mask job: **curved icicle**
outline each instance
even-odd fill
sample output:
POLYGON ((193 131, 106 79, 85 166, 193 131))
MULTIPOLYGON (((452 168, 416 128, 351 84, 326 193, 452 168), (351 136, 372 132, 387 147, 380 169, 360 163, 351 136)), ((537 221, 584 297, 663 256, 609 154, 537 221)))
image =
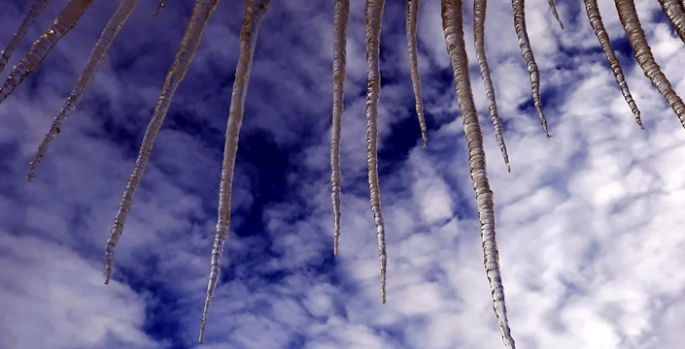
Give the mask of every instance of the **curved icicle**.
POLYGON ((211 267, 205 303, 202 316, 199 343, 203 343, 208 310, 216 288, 221 267, 221 260, 230 225, 231 196, 235 162, 239 138, 239 134, 243 119, 244 107, 259 29, 271 0, 247 0, 240 38, 240 51, 232 94, 227 127, 223 162, 221 176, 217 226, 212 250, 211 267))
POLYGON ((470 82, 468 61, 464 39, 462 15, 462 0, 442 0, 441 12, 443 28, 447 47, 454 73, 454 82, 458 103, 462 116, 469 152, 470 174, 475 192, 481 227, 481 232, 484 254, 484 261, 486 272, 492 292, 493 308, 497 316, 503 341, 506 347, 510 349, 515 349, 515 342, 511 334, 508 323, 504 293, 499 266, 499 257, 495 235, 495 222, 493 193, 489 185, 487 174, 485 152, 483 146, 483 139, 476 108, 474 102, 470 82))
POLYGON ((548 0, 549 5, 553 13, 553 15, 559 24, 562 30, 564 29, 564 27, 563 23, 560 18, 555 5, 554 0, 548 0))
POLYGON ((634 56, 647 77, 667 101, 676 114, 682 125, 685 129, 685 105, 681 99, 674 91, 669 81, 663 73, 654 58, 640 23, 634 4, 632 0, 615 0, 615 4, 622 24, 634 52, 634 56))
POLYGON ((474 40, 476 52, 476 56, 480 69, 482 78, 485 88, 489 106, 489 109, 497 140, 503 159, 507 167, 507 171, 511 173, 511 169, 505 144, 502 133, 502 127, 499 119, 494 88, 491 78, 491 74, 486 56, 484 40, 484 27, 486 16, 487 0, 474 0, 474 40))
POLYGON ((60 12, 49 28, 34 42, 26 56, 16 65, 3 85, 0 89, 0 103, 2 103, 14 90, 31 72, 37 68, 42 61, 61 38, 65 36, 76 24, 83 14, 94 0, 70 0, 67 4, 60 12))
POLYGON ((130 210, 132 202, 150 156, 158 132, 165 118, 175 92, 187 72, 198 47, 208 21, 220 0, 197 0, 194 7, 188 26, 177 51, 174 63, 168 72, 158 101, 147 129, 133 170, 130 176, 117 213, 105 248, 106 266, 106 275, 105 284, 109 283, 114 255, 114 249, 123 231, 127 215, 130 210))
POLYGON ((334 21, 334 52, 333 75, 333 104, 332 127, 331 154, 331 162, 332 172, 331 179, 332 189, 331 196, 333 205, 334 219, 334 254, 337 258, 339 254, 340 218, 340 204, 341 182, 340 156, 341 119, 344 108, 344 85, 346 73, 346 58, 347 28, 349 16, 349 9, 350 5, 349 0, 336 0, 335 4, 334 21))
POLYGON ((366 52, 368 83, 366 101, 367 147, 368 178, 370 193, 370 202, 376 227, 379 251, 379 257, 381 273, 381 303, 386 304, 386 273, 387 259, 384 222, 381 209, 380 188, 378 174, 378 158, 377 149, 378 133, 377 129, 378 117, 378 102, 381 88, 379 59, 382 22, 382 16, 385 0, 367 0, 365 8, 366 36, 366 52))
POLYGON ((612 47, 609 36, 604 27, 596 0, 584 0, 587 14, 589 21, 598 39, 610 65, 616 81, 620 88, 622 93, 632 112, 638 125, 644 130, 644 127, 641 120, 640 112, 631 94, 619 61, 612 47))
POLYGON ((682 0, 658 0, 663 10, 672 26, 683 43, 685 43, 685 8, 683 4, 682 0))
POLYGON ((92 84, 100 65, 106 56, 114 40, 123 26, 126 22, 135 7, 137 0, 122 0, 120 5, 106 26, 91 53, 85 68, 75 85, 73 90, 62 108, 54 120, 51 128, 39 146, 34 158, 30 164, 28 178, 30 182, 35 176, 34 172, 37 165, 45 154, 55 137, 60 132, 62 124, 76 109, 82 100, 87 90, 92 84))
POLYGON ((552 137, 549 133, 547 124, 542 107, 540 93, 540 81, 539 72, 531 47, 526 27, 525 16, 525 5, 524 0, 512 0, 512 5, 514 17, 514 24, 522 54, 527 64, 527 68, 530 76, 531 84, 531 91, 534 104, 539 116, 544 131, 547 138, 552 137))
POLYGON ((406 5, 406 27, 408 43, 408 50, 411 76, 412 84, 416 102, 416 110, 418 115, 422 138, 423 144, 422 148, 427 149, 427 128, 425 120, 424 108, 422 99, 419 74, 418 69, 417 44, 417 23, 419 4, 419 0, 407 0, 406 5))
POLYGON ((164 0, 160 0, 160 1, 154 15, 152 16, 157 17, 159 15, 161 11, 165 6, 164 0))
POLYGON ((0 73, 3 71, 11 56, 26 34, 28 29, 45 7, 49 4, 50 0, 35 0, 31 6, 28 13, 13 36, 11 40, 2 52, 0 59, 0 73))

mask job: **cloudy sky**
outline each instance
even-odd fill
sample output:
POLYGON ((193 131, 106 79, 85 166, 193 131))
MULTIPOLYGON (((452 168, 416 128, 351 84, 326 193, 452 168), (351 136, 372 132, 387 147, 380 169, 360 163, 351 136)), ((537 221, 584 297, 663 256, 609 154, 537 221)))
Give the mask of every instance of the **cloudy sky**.
MULTIPOLYGON (((342 136, 343 195, 340 257, 333 258, 333 218, 330 197, 330 133, 332 93, 332 1, 273 0, 260 33, 238 151, 230 237, 225 250, 220 284, 211 307, 204 348, 380 348, 463 349, 502 348, 484 269, 474 195, 469 178, 466 146, 441 26, 439 0, 422 0, 419 18, 419 61, 429 129, 429 150, 422 150, 408 67, 403 1, 386 3, 381 51, 380 180, 388 243, 388 304, 380 304, 378 253, 366 178, 364 97, 366 82, 363 0, 352 0, 348 44, 348 74, 342 136)), ((206 288, 217 209, 222 155, 244 0, 224 0, 213 16, 189 72, 177 92, 157 142, 117 251, 112 283, 103 286, 105 242, 145 130, 193 7, 193 1, 169 1, 159 17, 152 18, 158 1, 143 0, 122 31, 78 111, 67 121, 30 184, 25 181, 29 161, 79 75, 90 51, 119 1, 96 1, 76 26, 0 108, 0 349, 154 348, 195 349, 206 288)), ((600 0, 600 9, 647 129, 640 130, 620 93, 579 0, 559 2, 558 9, 567 29, 561 31, 545 0, 533 0, 527 6, 528 30, 541 73, 543 102, 553 139, 545 138, 530 97, 528 74, 517 44, 509 2, 490 1, 486 26, 486 43, 512 168, 507 174, 496 143, 473 48, 471 2, 464 7, 472 84, 484 131, 491 184, 494 189, 501 263, 512 332, 520 348, 601 349, 680 348, 685 338, 685 218, 685 133, 674 114, 636 65, 612 1, 600 0)), ((656 1, 637 1, 641 20, 657 60, 678 92, 685 95, 685 47, 671 30, 656 1)), ((30 1, 11 0, 0 5, 0 47, 6 44, 30 6, 30 1)), ((2 80, 68 1, 53 0, 35 23, 3 74, 2 80)))

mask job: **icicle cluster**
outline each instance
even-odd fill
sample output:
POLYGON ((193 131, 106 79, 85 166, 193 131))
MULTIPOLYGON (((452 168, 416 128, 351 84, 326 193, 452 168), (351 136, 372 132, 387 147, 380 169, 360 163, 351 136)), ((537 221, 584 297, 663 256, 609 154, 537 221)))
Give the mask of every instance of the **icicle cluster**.
MULTIPOLYGON (((2 103, 27 76, 34 70, 35 70, 60 39, 66 35, 75 25, 94 0, 69 0, 64 9, 62 9, 53 23, 34 43, 25 57, 16 65, 3 85, 0 89, 0 103, 2 103)), ((22 24, 23 26, 26 22, 26 28, 20 27, 15 37, 24 36, 20 32, 27 29, 29 24, 34 20, 30 18, 39 15, 32 10, 22 24)))
MULTIPOLYGON (((495 232, 494 197, 488 181, 482 134, 470 84, 462 16, 463 0, 442 0, 441 12, 446 45, 454 73, 455 88, 468 146, 470 170, 479 215, 485 268, 492 292, 493 305, 505 347, 515 349, 515 343, 509 328, 495 232)), ((238 62, 227 126, 216 231, 212 252, 211 267, 201 325, 199 341, 203 342, 208 310, 218 283, 223 251, 230 227, 231 191, 239 136, 258 32, 271 0, 247 0, 240 39, 240 57, 238 62)), ((208 21, 220 0, 196 0, 191 17, 172 66, 168 72, 159 99, 144 137, 139 154, 125 190, 105 248, 106 270, 105 285, 110 281, 115 248, 123 232, 125 221, 152 150, 157 133, 160 129, 176 90, 186 74, 198 47, 208 21)), ((368 80, 366 103, 368 175, 371 207, 377 231, 381 277, 381 301, 385 303, 386 264, 385 231, 381 209, 377 146, 377 131, 381 73, 379 64, 380 42, 384 0, 366 0, 366 52, 368 80)), ((334 15, 333 102, 331 148, 331 193, 334 217, 334 255, 339 253, 341 176, 340 165, 340 140, 346 58, 346 41, 350 4, 349 0, 335 0, 334 15)), ((61 128, 62 124, 77 108, 114 40, 134 9, 137 0, 123 0, 104 29, 89 58, 86 66, 30 165, 29 180, 33 177, 34 169, 61 128)), ((94 0, 70 0, 52 24, 34 43, 28 53, 13 69, 0 89, 0 103, 38 66, 50 51, 77 23, 94 0)), ((685 128, 685 106, 655 61, 639 20, 633 0, 615 0, 616 9, 634 52, 635 58, 647 77, 671 106, 685 128)), ((495 93, 485 51, 486 0, 474 0, 474 44, 497 140, 506 165, 510 169, 498 114, 495 93)), ((632 97, 622 70, 602 21, 596 0, 583 0, 589 21, 606 56, 617 83, 638 124, 642 127, 640 112, 632 97)), ((530 77, 532 97, 545 133, 550 138, 542 107, 539 72, 527 33, 523 0, 512 0, 514 27, 530 77)), ((428 140, 419 80, 416 37, 419 0, 406 0, 406 25, 411 78, 424 148, 428 140)), ((35 0, 25 18, 0 57, 0 72, 37 16, 50 0, 35 0)), ((659 0, 661 7, 681 39, 685 42, 685 6, 683 0, 659 0)), ((563 30, 563 25, 553 1, 548 0, 553 13, 563 30)), ((165 3, 161 0, 154 15, 158 15, 165 3)))
POLYGON ((90 55, 87 63, 72 92, 64 105, 54 120, 51 128, 39 146, 33 161, 30 164, 28 178, 30 182, 35 176, 34 171, 37 164, 42 158, 55 137, 60 132, 62 124, 77 108, 84 96, 88 88, 92 85, 94 78, 101 63, 104 59, 118 33, 126 22, 135 7, 137 0, 122 0, 121 4, 106 26, 90 55))
POLYGON ((334 91, 333 102, 333 111, 331 131, 332 135, 331 140, 331 166, 332 170, 331 179, 332 191, 331 196, 333 204, 334 218, 334 254, 337 258, 339 254, 340 218, 341 170, 340 169, 340 154, 341 120, 344 108, 344 86, 346 70, 346 59, 347 27, 349 16, 349 9, 350 5, 349 0, 336 0, 334 14, 334 33, 333 37, 334 45, 333 72, 334 91))

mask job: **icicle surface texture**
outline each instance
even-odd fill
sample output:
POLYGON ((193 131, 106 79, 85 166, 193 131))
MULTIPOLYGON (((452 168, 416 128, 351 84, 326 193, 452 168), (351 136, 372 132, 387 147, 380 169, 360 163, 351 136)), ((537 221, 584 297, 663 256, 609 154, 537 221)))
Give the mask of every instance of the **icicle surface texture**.
POLYGON ((21 42, 25 35, 28 29, 33 23, 37 17, 49 3, 51 0, 35 0, 26 16, 13 36, 11 40, 2 52, 0 59, 0 73, 3 71, 7 63, 14 51, 21 42))
POLYGON ((531 48, 526 26, 525 17, 525 5, 524 0, 512 0, 512 5, 513 9, 515 30, 517 35, 522 54, 527 64, 527 68, 530 76, 532 97, 547 139, 551 137, 549 133, 545 116, 542 108, 540 92, 540 82, 539 71, 531 48))
POLYGON ((381 209, 380 188, 378 174, 378 158, 377 149, 378 133, 377 129, 378 117, 378 104, 381 86, 380 66, 379 62, 381 30, 382 26, 382 15, 384 8, 385 0, 367 0, 365 10, 366 32, 366 52, 368 81, 366 101, 367 147, 367 155, 368 175, 370 194, 370 201, 376 227, 379 251, 379 257, 381 273, 381 303, 386 304, 386 275, 387 259, 384 222, 381 209))
POLYGON ((496 99, 490 71, 486 56, 484 38, 484 28, 486 16, 487 0, 474 0, 474 40, 476 52, 476 56, 480 69, 482 78, 486 92, 486 96, 489 104, 489 109, 497 140, 503 159, 507 167, 507 171, 511 173, 511 169, 505 144, 502 132, 502 128, 497 109, 496 99))
POLYGON ((31 72, 37 68, 42 61, 59 40, 67 34, 76 24, 83 14, 94 0, 69 0, 64 9, 62 9, 53 23, 34 43, 25 57, 15 66, 4 84, 0 89, 0 103, 2 103, 14 90, 31 72))
POLYGON ((349 16, 349 9, 350 5, 349 0, 336 0, 334 14, 334 31, 333 35, 334 43, 333 82, 333 107, 332 124, 331 155, 331 166, 332 170, 331 179, 332 190, 331 195, 333 205, 334 219, 334 254, 337 258, 339 254, 340 218, 341 214, 340 209, 341 182, 340 155, 341 119, 344 108, 344 86, 346 71, 346 58, 347 28, 349 16))
POLYGON ((105 284, 109 283, 114 255, 114 249, 123 231, 127 215, 130 210, 132 202, 153 148, 156 136, 161 127, 177 88, 185 76, 196 52, 208 21, 220 0, 197 0, 194 7, 187 29, 183 37, 175 58, 174 64, 168 72, 158 101, 147 129, 133 170, 130 176, 117 213, 105 248, 106 266, 106 275, 105 284))
POLYGON ((418 115, 423 144, 423 149, 427 149, 427 128, 425 120, 424 109, 421 92, 420 79, 418 69, 417 44, 417 24, 419 4, 419 0, 407 0, 406 5, 406 27, 408 43, 408 51, 412 84, 415 97, 416 110, 418 115))
POLYGON ((30 165, 28 177, 29 182, 35 177, 34 171, 36 166, 41 160, 57 134, 60 132, 63 122, 74 112, 82 100, 87 90, 92 84, 99 67, 106 56, 115 38, 129 17, 135 7, 137 0, 122 0, 120 5, 106 26, 91 53, 85 68, 66 102, 54 120, 51 128, 41 143, 35 156, 30 165))
POLYGON ((682 0, 658 0, 663 10, 672 26, 683 43, 685 43, 685 8, 683 4, 682 0))
POLYGON ((481 130, 470 84, 468 60, 464 40, 461 0, 442 0, 442 20, 447 49, 449 54, 454 73, 454 80, 458 103, 462 116, 469 152, 470 174, 475 192, 481 227, 481 232, 484 255, 484 263, 492 294, 494 310, 498 319, 501 335, 505 346, 510 349, 515 349, 515 342, 511 334, 508 322, 505 301, 504 291, 499 268, 499 258, 495 236, 495 222, 493 193, 490 188, 487 176, 486 161, 481 130))
POLYGON ((647 77, 667 101, 678 117, 683 127, 685 128, 685 105, 681 99, 675 92, 670 83, 659 67, 654 58, 640 23, 634 4, 632 0, 615 0, 615 4, 619 14, 619 17, 634 52, 634 56, 647 77))
POLYGON ((641 119, 640 112, 631 94, 619 61, 612 47, 609 36, 604 27, 596 0, 584 0, 585 5, 588 18, 596 36, 597 37, 610 65, 616 81, 620 88, 623 95, 633 114, 638 125, 643 129, 644 129, 641 119))
POLYGON ((259 29, 271 0, 247 0, 240 38, 240 51, 232 94, 227 127, 223 162, 222 166, 218 215, 214 244, 212 250, 211 267, 205 303, 202 316, 199 343, 203 343, 208 310, 216 288, 221 267, 221 260, 230 225, 230 219, 232 184, 240 130, 243 119, 245 102, 259 29))

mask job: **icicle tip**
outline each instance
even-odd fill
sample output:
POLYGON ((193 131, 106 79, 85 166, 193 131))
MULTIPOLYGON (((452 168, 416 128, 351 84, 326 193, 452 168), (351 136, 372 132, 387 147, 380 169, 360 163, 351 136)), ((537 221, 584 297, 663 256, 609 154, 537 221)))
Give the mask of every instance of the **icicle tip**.
POLYGON ((106 254, 105 259, 106 257, 106 276, 104 282, 105 285, 108 285, 111 277, 113 260, 113 248, 114 246, 109 243, 108 243, 105 249, 106 254))

